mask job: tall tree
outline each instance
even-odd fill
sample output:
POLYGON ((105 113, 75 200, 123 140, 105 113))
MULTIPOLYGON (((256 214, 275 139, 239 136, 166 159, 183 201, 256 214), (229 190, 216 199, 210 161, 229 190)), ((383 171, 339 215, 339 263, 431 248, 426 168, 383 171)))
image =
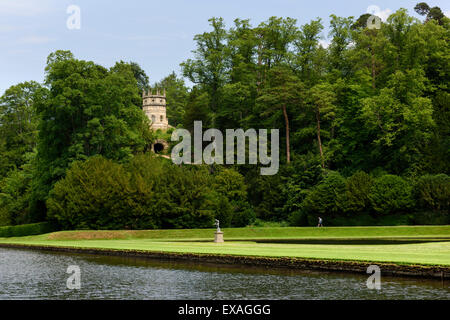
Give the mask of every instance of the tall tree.
POLYGON ((321 37, 320 33, 323 31, 323 25, 320 18, 308 24, 303 25, 300 30, 298 37, 295 41, 296 51, 296 68, 302 81, 313 84, 318 82, 323 74, 326 54, 325 50, 318 44, 321 37))
POLYGON ((13 86, 6 90, 4 94, 0 99, 0 178, 5 176, 9 170, 21 167, 25 162, 25 155, 36 147, 37 139, 37 129, 38 121, 35 103, 41 85, 36 82, 32 81, 18 84, 13 86))
POLYGON ((195 84, 199 85, 207 91, 210 97, 211 108, 214 123, 215 114, 218 110, 220 97, 220 90, 229 77, 229 62, 226 48, 227 32, 222 18, 212 18, 209 21, 213 29, 212 31, 201 34, 194 37, 197 47, 193 52, 195 57, 194 59, 189 59, 181 64, 183 75, 195 84))
POLYGON ((132 72, 134 77, 137 82, 137 86, 139 93, 139 95, 143 91, 148 89, 149 87, 149 78, 145 71, 144 71, 138 63, 134 62, 127 62, 121 61, 116 63, 112 69, 113 71, 117 72, 121 72, 121 69, 123 69, 125 73, 131 69, 132 72))
MULTIPOLYGON (((308 95, 309 97, 308 101, 310 106, 314 112, 316 120, 316 128, 317 140, 319 152, 321 158, 322 168, 325 169, 326 165, 325 161, 325 157, 323 143, 323 121, 332 121, 334 119, 336 110, 335 102, 336 98, 333 88, 330 84, 326 83, 320 83, 311 88, 308 95)), ((331 127, 335 124, 331 123, 331 127)))
POLYGON ((169 120, 169 124, 175 127, 182 123, 186 107, 187 107, 188 96, 189 94, 188 89, 185 84, 184 80, 180 78, 173 72, 159 82, 155 84, 155 87, 165 89, 166 94, 167 108, 167 116, 169 120))
POLYGON ((425 2, 421 2, 416 5, 414 9, 418 14, 422 16, 426 16, 426 22, 433 20, 437 21, 440 25, 444 24, 445 15, 442 11, 441 8, 437 7, 438 6, 432 8, 426 3, 425 2))
POLYGON ((132 68, 120 63, 109 70, 92 62, 74 59, 70 53, 57 51, 49 56, 45 83, 48 88, 45 99, 41 99, 36 105, 40 118, 39 129, 37 163, 37 177, 34 182, 34 210, 41 211, 49 191, 54 183, 65 175, 66 170, 72 162, 100 154, 110 159, 121 161, 128 159, 135 153, 144 151, 149 143, 151 138, 149 130, 148 120, 141 109, 141 98, 137 89, 137 84, 132 68))
POLYGON ((353 17, 344 18, 342 17, 338 17, 335 15, 331 15, 331 22, 330 20, 331 29, 328 35, 333 38, 329 47, 330 58, 329 56, 331 70, 336 73, 337 73, 336 77, 344 77, 348 76, 351 68, 347 55, 348 50, 347 49, 351 41, 351 32, 352 26, 354 22, 353 17))
POLYGON ((290 117, 298 110, 302 100, 302 96, 303 86, 300 80, 295 75, 291 69, 286 66, 278 66, 271 69, 268 74, 268 81, 261 93, 261 95, 257 100, 259 104, 260 113, 263 118, 270 117, 268 123, 276 123, 277 119, 282 118, 284 123, 286 148, 286 160, 289 164, 291 160, 291 150, 290 133, 291 129, 290 124, 290 117))
POLYGON ((435 125, 432 117, 433 111, 431 100, 421 96, 424 89, 425 78, 422 70, 413 70, 405 72, 399 71, 392 75, 386 88, 381 89, 378 95, 363 100, 362 119, 374 136, 372 157, 380 166, 384 166, 397 174, 401 173, 405 170, 420 171, 420 159, 422 151, 430 141, 432 129, 435 125))

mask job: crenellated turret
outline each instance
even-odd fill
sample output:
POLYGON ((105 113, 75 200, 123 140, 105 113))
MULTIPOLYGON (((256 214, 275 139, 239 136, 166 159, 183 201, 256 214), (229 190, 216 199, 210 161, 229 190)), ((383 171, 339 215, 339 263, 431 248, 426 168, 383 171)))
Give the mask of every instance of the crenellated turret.
POLYGON ((142 96, 143 98, 156 97, 166 97, 166 89, 164 88, 162 92, 161 92, 159 88, 156 88, 156 92, 151 88, 150 87, 147 91, 143 90, 142 96))
POLYGON ((169 128, 168 120, 166 114, 166 91, 165 89, 161 92, 159 88, 156 88, 156 91, 150 87, 147 92, 144 90, 142 95, 143 99, 143 109, 145 113, 151 122, 151 128, 155 130, 160 129, 165 130, 169 128))

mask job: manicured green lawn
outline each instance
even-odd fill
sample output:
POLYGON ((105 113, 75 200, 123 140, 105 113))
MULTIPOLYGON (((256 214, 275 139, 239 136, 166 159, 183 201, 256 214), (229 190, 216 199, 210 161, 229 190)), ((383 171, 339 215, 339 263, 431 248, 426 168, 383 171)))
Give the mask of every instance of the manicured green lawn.
POLYGON ((214 230, 166 230, 144 231, 109 231, 99 232, 95 231, 63 232, 37 236, 20 238, 0 239, 0 243, 26 244, 31 245, 130 250, 142 250, 164 252, 218 254, 276 257, 295 257, 321 259, 384 262, 433 265, 450 265, 450 226, 435 226, 427 227, 357 227, 335 228, 267 228, 224 229, 226 244, 213 244, 214 230), (393 240, 404 239, 428 239, 441 240, 441 242, 431 242, 400 244, 393 242, 389 244, 342 244, 342 239, 389 239, 393 240), (295 243, 256 243, 261 239, 273 240, 300 239, 335 239, 327 244, 295 243), (211 242, 204 242, 194 241, 204 239, 211 242))

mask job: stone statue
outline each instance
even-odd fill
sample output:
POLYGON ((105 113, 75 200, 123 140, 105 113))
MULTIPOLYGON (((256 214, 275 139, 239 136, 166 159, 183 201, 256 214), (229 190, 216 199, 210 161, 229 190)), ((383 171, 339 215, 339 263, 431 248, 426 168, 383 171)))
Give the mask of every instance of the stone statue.
POLYGON ((217 232, 221 232, 220 227, 220 221, 216 219, 215 220, 215 225, 217 228, 217 232))
POLYGON ((224 233, 220 230, 220 221, 217 219, 215 219, 215 226, 217 227, 217 231, 215 233, 215 243, 224 243, 224 236, 223 238, 224 233))

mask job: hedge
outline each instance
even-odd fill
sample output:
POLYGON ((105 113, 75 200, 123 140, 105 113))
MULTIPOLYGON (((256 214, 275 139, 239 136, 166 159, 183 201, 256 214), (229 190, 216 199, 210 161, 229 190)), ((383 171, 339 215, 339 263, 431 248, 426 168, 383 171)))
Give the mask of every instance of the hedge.
POLYGON ((0 227, 0 238, 17 237, 22 237, 27 236, 38 235, 52 232, 57 231, 55 226, 47 222, 32 224, 14 226, 0 227))

